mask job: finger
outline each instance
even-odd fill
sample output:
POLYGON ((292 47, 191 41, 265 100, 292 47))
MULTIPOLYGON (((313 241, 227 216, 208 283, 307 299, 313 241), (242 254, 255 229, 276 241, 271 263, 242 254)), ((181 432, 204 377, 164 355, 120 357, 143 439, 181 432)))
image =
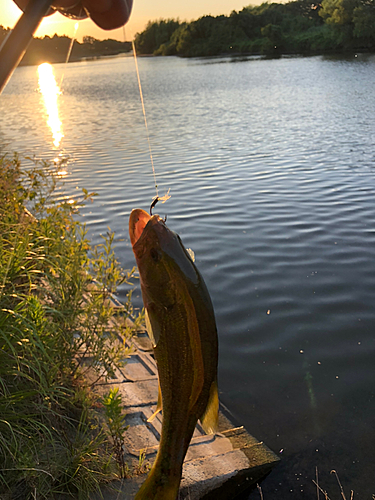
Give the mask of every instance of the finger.
POLYGON ((53 6, 57 8, 67 9, 74 8, 79 2, 76 0, 56 0, 53 2, 53 6))
POLYGON ((89 0, 82 2, 84 3, 86 8, 91 12, 97 13, 99 14, 103 14, 111 10, 113 4, 113 0, 89 0))
MULTIPOLYGON (((79 1, 75 0, 57 0, 53 2, 53 5, 46 15, 47 16, 52 15, 57 10, 61 10, 64 12, 68 12, 76 16, 82 16, 83 12, 82 6, 81 6, 79 1)), ((22 11, 26 11, 25 10, 30 0, 13 0, 22 11)))
POLYGON ((105 30, 109 30, 118 28, 124 25, 129 19, 132 7, 133 0, 83 0, 82 4, 89 13, 92 20, 100 27, 105 30))
MULTIPOLYGON (((14 1, 16 4, 20 9, 20 10, 24 12, 26 8, 29 1, 30 0, 14 0, 14 1)), ((55 11, 51 9, 50 9, 46 16, 52 15, 55 11)))
MULTIPOLYGON (((66 7, 60 6, 60 2, 55 2, 52 7, 52 8, 56 10, 65 16, 70 18, 74 20, 80 20, 84 19, 88 17, 87 13, 83 7, 81 2, 80 1, 74 5, 66 7)), ((68 5, 67 2, 64 2, 64 5, 68 5)))

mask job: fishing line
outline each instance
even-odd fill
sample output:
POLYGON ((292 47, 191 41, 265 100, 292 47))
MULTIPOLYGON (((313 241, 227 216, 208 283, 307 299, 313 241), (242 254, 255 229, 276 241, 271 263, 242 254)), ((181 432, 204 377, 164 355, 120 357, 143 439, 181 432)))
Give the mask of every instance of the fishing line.
MULTIPOLYGON (((132 41, 132 46, 135 64, 138 83, 139 89, 142 108, 144 119, 149 150, 150 157, 152 168, 156 193, 156 198, 154 199, 159 199, 158 193, 158 189, 154 164, 153 159, 151 146, 147 121, 142 89, 140 78, 135 46, 133 39, 132 41)), ((124 33, 125 35, 125 30, 124 33)))
MULTIPOLYGON (((148 126, 144 101, 138 65, 135 44, 133 39, 132 44, 133 54, 134 58, 139 89, 142 108, 143 113, 147 139, 149 150, 150 159, 152 168, 156 195, 153 199, 150 209, 150 214, 152 214, 152 209, 156 204, 159 200, 163 203, 172 197, 169 194, 170 188, 163 197, 159 197, 158 188, 155 169, 154 165, 151 145, 148 126)), ((125 40, 125 28, 123 27, 124 42, 125 40)))
POLYGON ((80 23, 76 22, 74 27, 74 31, 73 36, 71 40, 67 55, 64 66, 63 71, 60 82, 59 87, 61 91, 61 88, 62 84, 65 73, 70 57, 74 43, 77 38, 77 33, 79 25, 79 24, 80 23))

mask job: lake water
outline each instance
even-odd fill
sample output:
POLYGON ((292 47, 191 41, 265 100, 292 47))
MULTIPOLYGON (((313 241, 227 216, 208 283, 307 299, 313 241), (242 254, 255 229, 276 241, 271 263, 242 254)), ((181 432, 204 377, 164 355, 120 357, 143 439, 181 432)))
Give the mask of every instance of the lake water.
MULTIPOLYGON (((262 485, 265 500, 318 498, 313 481, 318 466, 320 483, 333 500, 341 495, 331 469, 337 470, 348 499, 353 488, 354 498, 371 500, 375 484, 375 56, 360 55, 347 58, 326 57, 234 60, 227 58, 212 59, 142 58, 138 60, 148 120, 150 138, 160 195, 170 188, 171 199, 154 211, 168 217, 168 224, 196 254, 196 262, 205 279, 215 306, 220 342, 219 383, 221 400, 253 435, 263 441, 283 459, 262 485)), ((94 244, 109 227, 116 232, 117 256, 126 269, 135 264, 128 236, 128 217, 132 207, 149 208, 155 189, 133 58, 115 58, 54 66, 57 82, 65 73, 58 102, 63 140, 55 147, 38 83, 37 67, 20 67, 0 98, 0 143, 7 143, 7 148, 46 159, 68 158, 61 195, 78 198, 82 187, 100 194, 81 212, 94 244)), ((257 490, 248 498, 259 499, 257 490)), ((138 289, 135 303, 141 304, 138 289)))

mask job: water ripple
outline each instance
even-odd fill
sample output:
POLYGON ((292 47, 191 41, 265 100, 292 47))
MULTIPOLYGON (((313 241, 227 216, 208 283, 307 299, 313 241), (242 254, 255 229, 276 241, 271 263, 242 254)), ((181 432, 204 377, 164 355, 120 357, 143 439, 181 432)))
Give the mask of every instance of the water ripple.
MULTIPOLYGON (((353 488, 360 498, 370 498, 373 492, 373 470, 353 463, 375 464, 371 435, 374 415, 375 295, 375 214, 374 201, 375 57, 361 54, 358 58, 337 59, 329 57, 267 59, 248 58, 231 65, 231 57, 211 60, 183 60, 175 58, 142 58, 139 62, 160 195, 170 188, 172 199, 155 210, 168 215, 168 224, 195 253, 198 265, 208 285, 216 311, 220 340, 220 386, 223 400, 249 430, 276 450, 285 448, 286 465, 267 479, 273 500, 301 498, 295 487, 295 462, 300 473, 312 478, 316 462, 324 470, 340 467, 349 471, 348 488, 353 488)), ((117 256, 126 268, 134 265, 127 229, 129 212, 136 206, 148 210, 155 191, 133 60, 124 58, 69 64, 65 74, 61 110, 64 133, 61 152, 53 149, 36 87, 36 68, 19 68, 0 99, 0 136, 15 149, 52 160, 59 153, 68 157, 67 174, 58 195, 79 198, 82 187, 101 195, 82 209, 82 217, 95 244, 108 227, 116 231, 117 256)), ((63 65, 55 65, 57 79, 63 70, 63 65)), ((141 305, 139 290, 135 292, 136 305, 141 305)))

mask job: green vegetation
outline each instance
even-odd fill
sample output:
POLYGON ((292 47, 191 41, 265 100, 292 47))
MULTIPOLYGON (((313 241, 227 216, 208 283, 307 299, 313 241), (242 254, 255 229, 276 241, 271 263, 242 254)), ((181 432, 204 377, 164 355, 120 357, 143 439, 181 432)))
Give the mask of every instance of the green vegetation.
MULTIPOLYGON (((21 65, 38 65, 45 62, 54 63, 65 62, 71 42, 71 38, 64 36, 59 36, 55 34, 53 37, 46 36, 42 38, 33 38, 20 64, 21 65)), ((85 36, 82 43, 75 40, 69 60, 74 61, 86 58, 93 58, 129 52, 132 48, 131 42, 121 42, 117 40, 110 39, 104 40, 98 40, 90 36, 85 36)), ((0 45, 11 29, 0 26, 0 45)))
MULTIPOLYGON (((204 16, 190 23, 172 19, 150 21, 143 32, 136 34, 135 41, 138 54, 177 55, 184 57, 209 56, 228 54, 254 54, 277 55, 284 53, 293 54, 312 54, 328 52, 359 51, 375 51, 375 0, 295 0, 284 3, 263 3, 258 6, 249 5, 240 11, 234 11, 228 16, 204 16)), ((53 35, 54 37, 34 38, 31 43, 23 59, 21 64, 39 64, 43 62, 64 62, 71 42, 70 37, 53 35)), ((121 42, 109 39, 101 41, 89 36, 83 38, 83 43, 75 42, 70 59, 72 61, 84 58, 118 54, 131 51, 131 42, 121 42)), ((0 45, 10 28, 0 27, 0 45)))
POLYGON ((234 11, 228 16, 204 16, 195 21, 188 23, 172 19, 149 22, 145 30, 135 36, 136 51, 141 54, 168 55, 177 55, 185 57, 210 56, 225 54, 260 54, 271 55, 300 53, 304 54, 321 53, 329 51, 366 50, 375 50, 375 0, 324 0, 320 3, 313 0, 293 0, 286 3, 264 3, 259 6, 248 6, 238 12, 234 11))
POLYGON ((124 439, 125 433, 128 427, 124 425, 125 416, 122 412, 122 398, 117 387, 110 390, 103 398, 103 403, 105 410, 106 423, 107 423, 112 440, 114 455, 119 467, 120 473, 120 477, 124 478, 128 475, 129 469, 125 461, 124 452, 124 439))
MULTIPOLYGON (((127 337, 133 333, 125 319, 130 316, 135 320, 135 328, 139 326, 142 318, 134 316, 129 293, 127 302, 121 311, 115 310, 110 299, 118 284, 129 281, 133 273, 121 270, 113 251, 113 234, 109 233, 100 245, 91 250, 84 228, 74 216, 80 206, 79 202, 57 201, 54 192, 57 178, 46 164, 39 165, 29 159, 30 168, 22 167, 18 158, 3 156, 0 160, 0 496, 7 494, 12 498, 53 498, 57 493, 74 494, 86 499, 89 491, 115 476, 117 468, 108 437, 98 424, 99 418, 95 408, 101 404, 89 388, 98 378, 111 376, 115 366, 123 363, 128 351, 118 334, 127 337)), ((84 191, 82 202, 93 196, 84 191)))

